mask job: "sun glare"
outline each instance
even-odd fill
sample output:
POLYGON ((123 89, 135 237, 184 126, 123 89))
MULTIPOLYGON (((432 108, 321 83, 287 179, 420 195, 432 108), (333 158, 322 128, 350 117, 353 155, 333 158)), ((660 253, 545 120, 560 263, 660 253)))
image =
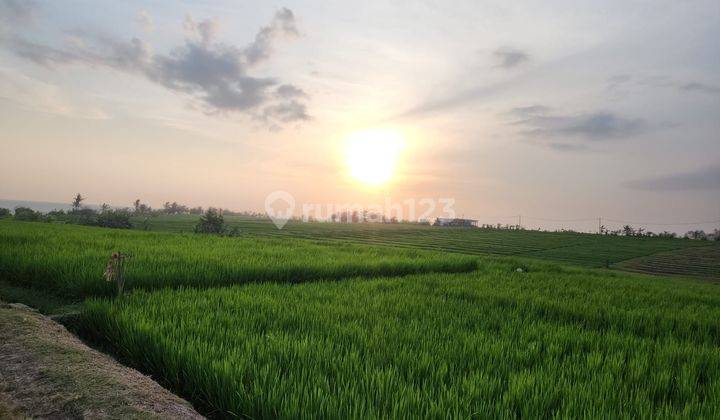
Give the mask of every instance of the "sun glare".
POLYGON ((384 129, 372 129, 351 133, 346 138, 346 164, 351 177, 368 186, 380 186, 390 181, 394 174, 399 154, 404 145, 404 140, 401 134, 394 130, 384 129))

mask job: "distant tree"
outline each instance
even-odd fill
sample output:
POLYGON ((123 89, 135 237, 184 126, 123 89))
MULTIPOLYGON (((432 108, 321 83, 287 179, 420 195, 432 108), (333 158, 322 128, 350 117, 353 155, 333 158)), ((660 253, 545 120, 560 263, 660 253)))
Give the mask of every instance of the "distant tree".
POLYGON ((715 228, 712 234, 712 240, 716 241, 720 241, 720 230, 715 228))
POLYGON ((691 230, 693 231, 689 231, 685 234, 685 238, 696 240, 707 240, 707 234, 702 230, 691 230))
POLYGON ((140 199, 136 199, 133 204, 134 208, 134 212, 137 214, 141 213, 140 212, 140 207, 141 203, 140 199))
POLYGON ((103 203, 102 202, 100 211, 104 213, 105 212, 107 212, 110 208, 110 207, 107 203, 103 203))
MULTIPOLYGON (((203 208, 199 206, 197 207, 191 208, 189 209, 189 213, 195 215, 199 215, 203 214, 203 208)), ((229 212, 223 211, 223 214, 227 214, 229 212)))
POLYGON ((38 221, 40 218, 40 213, 35 211, 28 207, 16 207, 14 213, 14 219, 20 221, 38 221))
POLYGON ((81 209, 82 203, 85 199, 79 192, 74 198, 72 202, 72 207, 73 211, 76 211, 81 209))
POLYGON ((634 236, 635 234, 635 230, 629 225, 625 225, 622 229, 623 234, 626 236, 634 236))
POLYGON ((174 201, 175 202, 169 203, 171 202, 165 202, 163 206, 163 209, 164 213, 169 214, 187 214, 189 210, 187 206, 178 203, 174 201))
POLYGON ((130 220, 131 212, 126 209, 120 209, 112 210, 108 208, 97 215, 96 222, 97 226, 111 228, 128 229, 132 227, 130 220))
POLYGON ((65 210, 61 209, 55 209, 47 213, 48 216, 58 219, 62 218, 66 216, 66 214, 65 210))
POLYGON ((334 223, 336 222, 338 217, 336 213, 333 213, 331 216, 331 222, 334 223))
POLYGON ((68 213, 68 223, 92 226, 97 226, 98 217, 99 213, 95 210, 90 208, 82 208, 78 209, 75 209, 68 213))
POLYGON ((360 217, 358 211, 353 211, 351 217, 351 222, 354 223, 359 223, 360 219, 360 217))
POLYGON ((11 213, 9 209, 5 208, 0 208, 0 218, 3 218, 11 216, 11 213))
POLYGON ((225 230, 225 225, 223 215, 221 210, 211 207, 209 207, 193 230, 197 233, 210 234, 222 234, 225 230))
POLYGON ((664 231, 662 232, 657 234, 657 237, 666 239, 675 238, 677 237, 677 234, 673 232, 664 231))

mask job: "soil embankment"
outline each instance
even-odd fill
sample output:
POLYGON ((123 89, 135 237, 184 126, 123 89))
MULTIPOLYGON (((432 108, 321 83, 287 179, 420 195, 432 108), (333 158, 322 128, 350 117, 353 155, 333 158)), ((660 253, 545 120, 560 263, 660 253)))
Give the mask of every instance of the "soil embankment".
POLYGON ((110 357, 87 346, 62 326, 35 311, 21 305, 0 303, 0 418, 146 418, 199 419, 203 418, 185 401, 163 388, 149 377, 122 365, 110 357))

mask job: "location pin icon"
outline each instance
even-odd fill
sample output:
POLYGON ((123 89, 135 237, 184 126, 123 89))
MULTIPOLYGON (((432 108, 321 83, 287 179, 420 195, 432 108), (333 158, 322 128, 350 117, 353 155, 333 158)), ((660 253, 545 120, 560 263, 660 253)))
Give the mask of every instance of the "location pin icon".
POLYGON ((265 198, 265 212, 278 229, 282 229, 292 216, 295 208, 295 199, 290 193, 283 191, 274 191, 265 198), (278 209, 284 207, 282 210, 278 209))

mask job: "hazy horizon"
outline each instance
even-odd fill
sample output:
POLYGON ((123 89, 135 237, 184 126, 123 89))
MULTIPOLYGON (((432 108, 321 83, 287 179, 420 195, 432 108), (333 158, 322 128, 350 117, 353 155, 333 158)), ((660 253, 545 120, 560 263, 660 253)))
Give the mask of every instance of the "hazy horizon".
MULTIPOLYGON (((138 198, 156 208, 166 201, 262 212, 265 198, 274 191, 287 191, 300 203, 356 203, 363 205, 393 201, 454 198, 457 215, 511 224, 515 215, 523 215, 523 225, 553 229, 561 222, 581 230, 596 230, 596 218, 669 224, 647 226, 654 231, 684 231, 683 223, 720 220, 720 3, 714 1, 594 2, 441 2, 395 3, 371 1, 353 5, 310 1, 260 2, 67 2, 0 0, 0 179, 0 198, 65 204, 79 191, 93 203, 129 206, 138 198)), ((696 227, 710 230, 718 226, 708 223, 696 227)))

